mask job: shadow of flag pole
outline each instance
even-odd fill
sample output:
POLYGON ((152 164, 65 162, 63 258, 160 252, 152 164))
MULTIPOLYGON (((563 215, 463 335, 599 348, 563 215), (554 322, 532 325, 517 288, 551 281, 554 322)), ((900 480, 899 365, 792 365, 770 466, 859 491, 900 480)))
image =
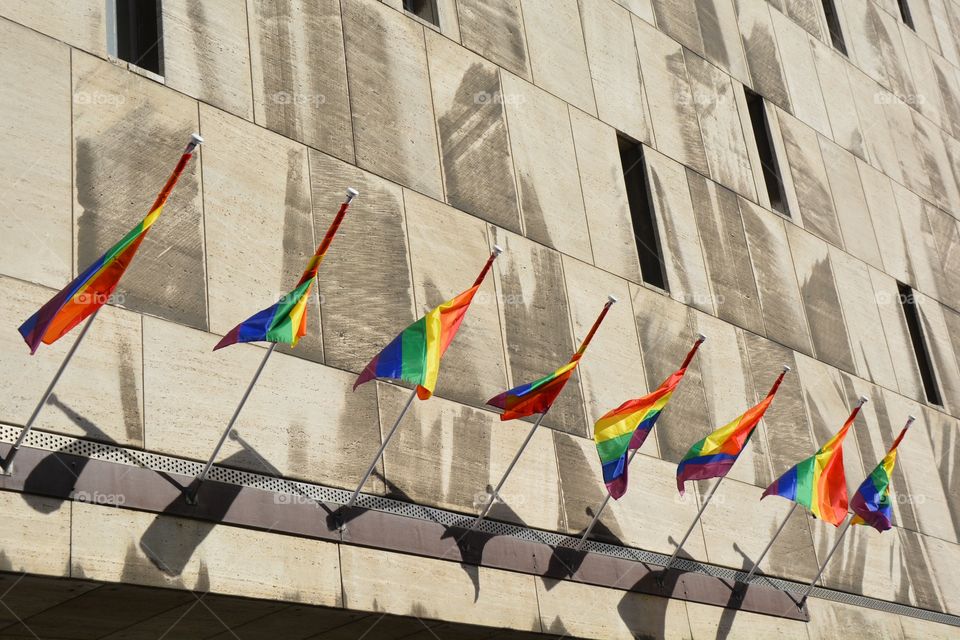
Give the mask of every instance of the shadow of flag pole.
POLYGON ((35 421, 79 347, 100 310, 116 287, 150 227, 157 218, 197 147, 204 142, 199 134, 193 133, 177 164, 151 206, 145 218, 122 239, 95 262, 91 264, 19 328, 33 355, 41 343, 51 344, 82 321, 84 317, 88 318, 77 339, 70 349, 0 468, 0 475, 13 474, 13 461, 30 432, 35 421))

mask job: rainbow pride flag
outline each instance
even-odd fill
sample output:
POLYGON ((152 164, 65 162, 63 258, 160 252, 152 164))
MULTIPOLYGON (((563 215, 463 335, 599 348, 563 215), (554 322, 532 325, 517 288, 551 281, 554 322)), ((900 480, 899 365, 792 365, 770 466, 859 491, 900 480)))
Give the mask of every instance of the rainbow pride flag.
POLYGON ((619 499, 626 492, 628 479, 628 453, 641 447, 679 384, 698 349, 706 338, 701 335, 690 350, 679 369, 666 379, 656 390, 641 398, 630 400, 602 416, 596 423, 594 429, 594 438, 601 463, 604 482, 612 498, 619 499))
POLYGON ((148 231, 160 215, 169 196, 192 156, 194 149, 204 141, 199 135, 193 134, 180 159, 144 219, 116 244, 53 297, 18 328, 33 355, 42 343, 50 345, 104 305, 109 299, 136 253, 148 231))
POLYGON ((307 305, 309 294, 318 272, 319 267, 341 224, 352 201, 359 193, 350 187, 347 192, 347 198, 341 205, 325 236, 312 257, 295 288, 270 307, 261 311, 242 322, 225 335, 213 349, 216 350, 240 342, 264 341, 294 345, 307 333, 307 305))
POLYGON ((797 464, 772 483, 762 494, 761 499, 771 495, 778 495, 807 507, 814 516, 838 527, 847 516, 848 500, 843 459, 842 444, 855 419, 866 399, 862 397, 839 431, 811 457, 797 464))
POLYGON ((577 351, 571 358, 569 362, 548 375, 535 381, 521 385, 500 394, 488 400, 486 404, 502 410, 501 421, 524 417, 538 413, 546 413, 562 390, 578 365, 586 349, 612 305, 617 300, 611 295, 592 327, 577 351))
POLYGON ((726 425, 718 429, 692 446, 680 462, 677 469, 677 487, 682 496, 685 491, 684 483, 688 480, 700 480, 725 476, 736 461, 739 455, 748 442, 760 420, 771 403, 785 375, 791 369, 785 366, 783 372, 779 375, 765 398, 759 403, 726 425))
POLYGON ((374 357, 357 378, 353 388, 376 378, 400 380, 415 384, 418 397, 422 400, 430 398, 434 391, 439 372, 440 360, 454 338, 475 295, 492 266, 494 260, 502 251, 496 245, 485 265, 472 286, 454 298, 438 306, 409 326, 389 343, 378 355, 374 357))
POLYGON ((852 500, 850 505, 855 515, 851 521, 851 525, 870 525, 880 532, 890 529, 892 525, 892 503, 890 495, 890 486, 897 455, 897 449, 904 436, 914 420, 914 416, 910 416, 907 422, 883 459, 859 487, 852 500))

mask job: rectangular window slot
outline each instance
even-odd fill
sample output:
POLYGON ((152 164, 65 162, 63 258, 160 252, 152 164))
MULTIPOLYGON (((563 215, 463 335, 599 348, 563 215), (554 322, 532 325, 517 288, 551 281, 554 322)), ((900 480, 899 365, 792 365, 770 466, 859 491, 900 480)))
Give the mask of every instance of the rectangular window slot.
POLYGON ((439 26, 438 11, 437 12, 436 0, 403 0, 403 7, 405 11, 416 16, 421 19, 435 26, 439 26))
POLYGON ((160 0, 116 0, 115 8, 116 12, 117 57, 145 70, 162 76, 162 49, 161 4, 160 0))
POLYGON ((772 208, 786 216, 790 215, 775 149, 772 142, 772 138, 762 97, 744 86, 744 91, 757 149, 768 197, 772 208))
POLYGON ((908 329, 923 385, 927 401, 936 405, 943 405, 935 373, 932 364, 932 360, 923 333, 919 314, 912 289, 908 285, 898 282, 899 298, 908 329))
POLYGON ((898 4, 902 20, 906 26, 915 31, 915 27, 907 0, 898 0, 898 4))
POLYGON ((846 55, 848 54, 839 20, 839 17, 833 0, 822 0, 822 4, 824 11, 832 43, 835 49, 846 55))
POLYGON ((638 142, 618 134, 618 142, 625 184, 643 281, 666 291, 667 286, 653 206, 646 174, 642 145, 638 142))

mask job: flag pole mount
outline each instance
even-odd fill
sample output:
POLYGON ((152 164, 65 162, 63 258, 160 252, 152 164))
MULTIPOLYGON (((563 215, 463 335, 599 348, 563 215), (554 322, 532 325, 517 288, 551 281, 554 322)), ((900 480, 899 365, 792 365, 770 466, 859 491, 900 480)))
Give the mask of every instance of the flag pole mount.
POLYGON ((353 187, 349 187, 346 191, 347 195, 346 203, 349 204, 351 203, 353 199, 359 196, 359 191, 353 187))
POLYGON ((618 302, 618 298, 615 296, 609 293, 608 298, 608 303, 612 305, 618 302))
POLYGON ((497 256, 501 255, 504 251, 504 250, 500 245, 496 244, 495 244, 493 248, 493 252, 495 256, 497 256))
POLYGON ((84 325, 79 335, 67 354, 29 418, 0 468, 0 475, 9 476, 14 474, 13 462, 23 443, 30 432, 36 419, 49 398, 52 394, 62 375, 75 354, 99 312, 101 308, 97 308, 84 325))

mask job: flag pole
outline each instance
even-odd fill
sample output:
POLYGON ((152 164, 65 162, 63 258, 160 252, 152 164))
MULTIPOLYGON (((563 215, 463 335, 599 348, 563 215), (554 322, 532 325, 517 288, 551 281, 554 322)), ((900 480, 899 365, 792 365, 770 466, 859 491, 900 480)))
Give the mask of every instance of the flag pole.
POLYGON ((784 529, 787 523, 798 505, 795 501, 788 513, 760 555, 751 568, 747 576, 743 581, 745 583, 749 583, 759 566, 774 543, 784 529))
POLYGON ((843 528, 839 534, 836 541, 820 567, 816 575, 807 587, 805 592, 797 607, 802 610, 805 603, 816 583, 821 577, 825 571, 827 565, 839 547, 845 534, 849 528, 852 522, 852 517, 847 519, 843 528))
POLYGON ((666 574, 672 566, 705 510, 726 475, 720 477, 714 485, 701 506, 693 522, 688 529, 670 558, 668 562, 664 567, 663 572, 658 581, 662 587, 663 580, 666 574))
MULTIPOLYGON (((13 471, 12 464, 20 448, 32 429, 33 424, 52 393, 60 378, 102 307, 102 303, 89 317, 76 341, 68 353, 27 422, 5 460, 0 465, 0 475, 12 475, 13 471)), ((155 210, 169 195, 177 181, 182 167, 178 164, 177 168, 167 180, 151 207, 151 211, 155 210)), ((182 154, 180 163, 185 163, 183 156, 190 154, 205 141, 198 133, 193 133, 182 154)))
POLYGON ((549 409, 540 414, 538 418, 531 428, 521 446, 518 450, 501 478, 496 486, 493 490, 484 508, 480 514, 473 522, 469 528, 469 532, 475 530, 479 525, 487 516, 496 500, 499 496, 500 491, 527 446, 547 413, 549 409))
POLYGON ((13 462, 23 443, 30 432, 36 419, 49 398, 64 372, 83 340, 99 312, 101 306, 89 317, 76 340, 69 350, 53 378, 32 413, 0 468, 0 475, 13 475, 13 462))
MULTIPOLYGON (((608 490, 607 495, 575 548, 580 549, 584 546, 589 535, 592 531, 609 502, 611 496, 608 490)), ((628 469, 639 449, 639 447, 632 450, 626 462, 625 469, 628 469)), ((699 332, 697 341, 698 345, 706 341, 706 336, 699 332)), ((689 364, 690 360, 692 360, 692 356, 688 356, 688 360, 683 361, 682 368, 686 368, 689 364)))
POLYGON ((276 347, 278 343, 271 343, 229 421, 227 426, 215 448, 197 479, 196 485, 187 494, 186 500, 188 504, 196 505, 198 493, 223 445, 231 432, 240 413, 264 369, 266 364, 276 347))

